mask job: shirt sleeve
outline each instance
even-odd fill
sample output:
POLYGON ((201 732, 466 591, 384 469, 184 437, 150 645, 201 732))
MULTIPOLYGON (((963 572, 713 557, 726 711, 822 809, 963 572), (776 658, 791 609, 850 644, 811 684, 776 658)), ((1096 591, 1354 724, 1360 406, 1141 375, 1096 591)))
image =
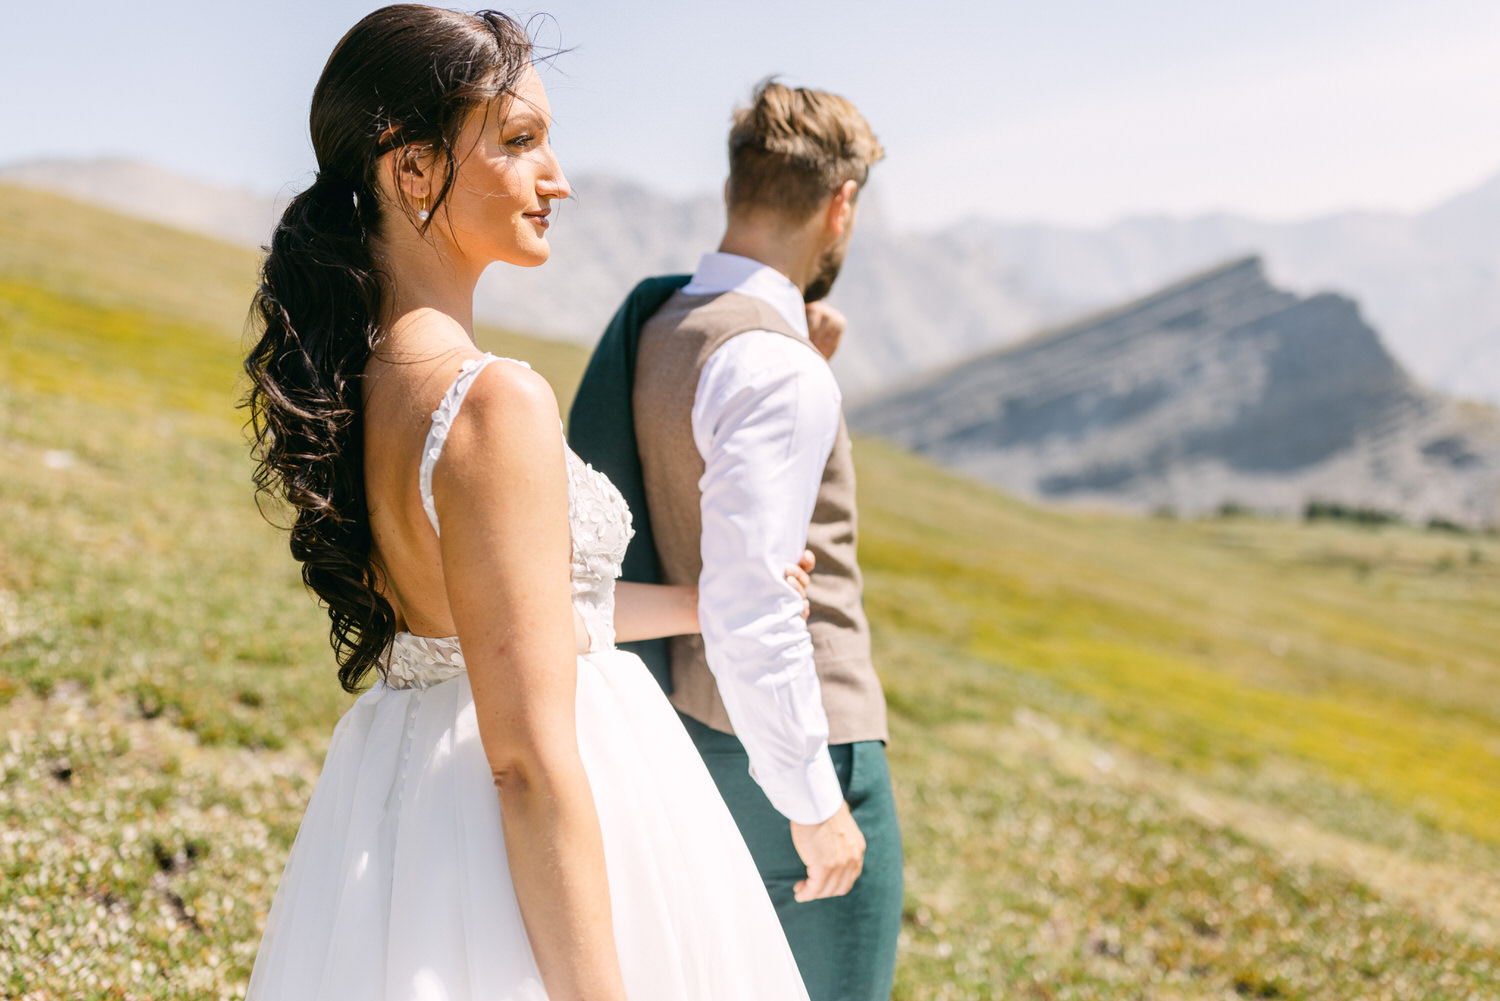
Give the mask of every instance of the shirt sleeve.
POLYGON ((704 460, 699 612, 708 662, 736 733, 747 749, 753 776, 778 812, 803 825, 826 821, 842 804, 842 793, 827 750, 828 726, 801 601, 783 573, 803 552, 820 482, 837 433, 840 399, 837 383, 823 358, 782 334, 753 330, 731 339, 708 359, 701 372, 692 415, 694 439, 704 460))

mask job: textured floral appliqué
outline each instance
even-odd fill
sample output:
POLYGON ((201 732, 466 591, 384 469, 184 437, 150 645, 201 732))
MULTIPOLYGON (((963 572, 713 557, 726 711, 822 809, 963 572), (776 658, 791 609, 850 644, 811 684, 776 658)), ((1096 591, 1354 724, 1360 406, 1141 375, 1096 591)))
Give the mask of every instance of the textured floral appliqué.
POLYGON ((614 645, 614 582, 620 571, 633 531, 630 511, 622 496, 607 477, 585 463, 569 449, 567 453, 569 480, 569 517, 573 543, 572 572, 573 603, 583 620, 591 641, 590 651, 606 650, 614 645))

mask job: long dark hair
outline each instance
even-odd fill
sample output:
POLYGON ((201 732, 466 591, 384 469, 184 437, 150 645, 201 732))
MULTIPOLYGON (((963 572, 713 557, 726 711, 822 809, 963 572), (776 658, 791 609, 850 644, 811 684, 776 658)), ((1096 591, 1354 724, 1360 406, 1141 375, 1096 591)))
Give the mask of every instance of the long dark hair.
POLYGON ((454 148, 469 111, 513 89, 533 56, 526 31, 507 15, 489 10, 473 15, 403 3, 377 10, 356 24, 335 47, 313 93, 309 127, 319 170, 313 184, 290 202, 272 236, 251 313, 263 333, 243 364, 252 382, 246 396, 258 493, 288 503, 294 514, 289 543, 305 582, 327 607, 340 683, 354 693, 395 635, 396 613, 380 591, 380 572, 375 563, 363 481, 361 376, 379 336, 384 279, 372 260, 371 239, 389 210, 413 217, 411 204, 383 205, 376 180, 384 156, 392 151, 434 154, 440 186, 427 210, 434 215, 447 197, 462 152, 454 148))

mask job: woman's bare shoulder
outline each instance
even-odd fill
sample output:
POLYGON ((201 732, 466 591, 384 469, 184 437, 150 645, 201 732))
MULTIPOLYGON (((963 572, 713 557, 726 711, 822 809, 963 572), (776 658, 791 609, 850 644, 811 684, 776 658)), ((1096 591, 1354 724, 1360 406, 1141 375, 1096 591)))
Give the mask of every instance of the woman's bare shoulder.
MULTIPOLYGON (((557 401, 550 384, 532 369, 503 357, 485 366, 468 389, 462 408, 450 431, 447 446, 461 465, 472 458, 492 468, 506 465, 508 460, 535 460, 554 451, 561 455, 562 432, 557 401)), ((483 356, 475 352, 475 360, 483 356)))
POLYGON ((466 391, 462 410, 470 419, 500 409, 519 418, 537 410, 556 419, 558 412, 557 400, 546 380, 522 362, 506 358, 496 359, 476 346, 466 329, 451 316, 437 309, 419 308, 401 315, 391 323, 384 338, 384 349, 376 351, 365 374, 372 384, 389 380, 421 405, 431 396, 434 404, 449 390, 467 366, 490 358, 496 363, 488 364, 466 391))
POLYGON ((559 410, 556 396, 547 380, 528 366, 513 359, 500 358, 487 366, 475 380, 466 398, 475 406, 474 416, 486 421, 496 419, 525 423, 541 420, 554 429, 559 423, 559 410))

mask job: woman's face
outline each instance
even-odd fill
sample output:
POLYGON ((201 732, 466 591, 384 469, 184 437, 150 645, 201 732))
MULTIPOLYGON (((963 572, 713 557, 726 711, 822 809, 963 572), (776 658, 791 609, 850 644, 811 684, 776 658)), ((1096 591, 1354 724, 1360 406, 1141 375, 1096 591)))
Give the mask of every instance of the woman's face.
POLYGON ((457 145, 461 158, 452 187, 433 229, 452 238, 456 253, 481 265, 497 260, 524 267, 541 265, 551 253, 546 237, 550 223, 551 201, 569 195, 569 188, 549 141, 550 109, 543 84, 533 67, 527 66, 512 95, 505 95, 473 113, 457 145))

